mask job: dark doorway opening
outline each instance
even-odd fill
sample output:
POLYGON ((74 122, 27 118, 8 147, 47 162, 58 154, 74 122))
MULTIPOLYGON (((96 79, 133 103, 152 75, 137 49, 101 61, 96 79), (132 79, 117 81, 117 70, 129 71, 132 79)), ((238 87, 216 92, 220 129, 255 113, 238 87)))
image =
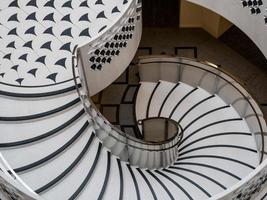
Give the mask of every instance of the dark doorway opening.
POLYGON ((180 6, 180 0, 142 0, 143 8, 143 21, 144 27, 179 27, 180 6))

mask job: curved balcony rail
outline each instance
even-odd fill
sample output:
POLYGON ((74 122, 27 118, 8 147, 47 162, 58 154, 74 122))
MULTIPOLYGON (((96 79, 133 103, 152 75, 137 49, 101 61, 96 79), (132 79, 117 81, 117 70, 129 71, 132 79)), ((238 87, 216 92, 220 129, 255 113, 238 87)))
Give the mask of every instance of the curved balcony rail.
POLYGON ((216 94, 218 96, 228 104, 232 106, 242 118, 246 121, 251 132, 254 134, 257 144, 258 151, 260 155, 260 164, 265 157, 266 151, 264 143, 264 134, 267 131, 266 124, 263 113, 258 103, 243 85, 241 81, 231 75, 219 67, 209 62, 202 62, 197 60, 179 57, 157 56, 149 56, 145 57, 140 57, 139 62, 140 81, 150 81, 155 82, 162 80, 173 82, 178 82, 180 81, 188 84, 194 87, 200 87, 212 94, 216 94))
POLYGON ((110 150, 114 155, 118 156, 122 160, 128 162, 132 165, 140 167, 140 168, 157 169, 168 166, 175 162, 178 156, 178 152, 177 147, 182 137, 183 130, 181 126, 178 126, 176 135, 169 140, 158 142, 147 142, 128 135, 117 128, 108 121, 100 112, 94 104, 90 98, 90 94, 89 89, 88 82, 85 75, 85 68, 81 60, 81 56, 80 52, 78 48, 75 48, 73 55, 73 73, 75 85, 78 93, 83 103, 85 110, 88 115, 89 121, 94 127, 96 132, 96 136, 102 141, 104 146, 110 150), (78 67, 79 76, 76 75, 76 68, 74 67, 78 67))

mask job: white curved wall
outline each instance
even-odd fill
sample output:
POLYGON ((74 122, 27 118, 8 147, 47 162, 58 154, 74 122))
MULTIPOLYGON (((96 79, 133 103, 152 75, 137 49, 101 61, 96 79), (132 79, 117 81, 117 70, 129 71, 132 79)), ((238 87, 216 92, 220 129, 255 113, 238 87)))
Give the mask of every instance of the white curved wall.
POLYGON ((218 1, 210 0, 187 0, 190 2, 197 4, 213 11, 221 15, 230 21, 238 27, 251 38, 261 51, 267 58, 267 27, 264 23, 264 14, 267 4, 266 0, 261 8, 262 13, 257 15, 252 15, 247 7, 243 8, 241 0, 236 1, 234 0, 216 0, 218 1))

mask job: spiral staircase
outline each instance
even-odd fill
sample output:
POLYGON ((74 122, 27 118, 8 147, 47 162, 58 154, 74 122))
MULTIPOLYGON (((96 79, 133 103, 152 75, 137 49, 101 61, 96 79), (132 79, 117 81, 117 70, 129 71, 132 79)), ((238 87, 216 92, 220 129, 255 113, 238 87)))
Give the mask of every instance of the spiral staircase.
MULTIPOLYGON (((160 118, 171 119, 179 124, 177 134, 169 140, 158 142, 147 142, 142 138, 136 138, 125 133, 113 126, 98 110, 90 98, 110 85, 129 65, 138 47, 142 31, 142 6, 140 0, 37 0, 3 0, 0 4, 0 52, 1 56, 0 77, 0 152, 0 199, 150 199, 266 199, 267 197, 266 125, 262 111, 256 101, 238 81, 219 67, 209 63, 185 58, 161 56, 140 57, 139 64, 140 83, 135 102, 135 111, 136 127, 142 136, 142 128, 138 121, 150 118, 160 118)), ((267 11, 267 1, 237 1, 189 0, 195 3, 208 8, 222 15, 240 27, 258 46, 267 57, 266 25, 267 11)))

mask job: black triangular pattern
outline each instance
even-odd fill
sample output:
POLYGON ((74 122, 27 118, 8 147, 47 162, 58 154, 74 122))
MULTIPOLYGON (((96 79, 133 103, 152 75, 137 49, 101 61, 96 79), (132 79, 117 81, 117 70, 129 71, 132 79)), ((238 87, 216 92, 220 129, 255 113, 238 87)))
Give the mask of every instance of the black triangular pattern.
POLYGON ((19 83, 21 86, 21 84, 24 79, 25 78, 21 78, 14 80, 19 83))
POLYGON ((97 57, 95 61, 95 62, 100 63, 101 61, 101 57, 97 57))
POLYGON ((100 55, 104 56, 105 54, 105 50, 102 50, 100 53, 100 55))
POLYGON ((65 30, 61 33, 61 36, 66 36, 73 37, 72 34, 71 30, 73 29, 71 28, 69 28, 65 30))
POLYGON ((33 6, 38 8, 37 1, 38 0, 33 0, 29 1, 26 5, 27 6, 33 6))
POLYGON ((128 0, 124 0, 123 3, 123 4, 127 4, 128 2, 128 0))
POLYGON ((3 79, 5 75, 5 73, 0 73, 0 75, 3 79))
POLYGON ((99 55, 100 54, 100 50, 98 49, 96 49, 94 53, 95 55, 99 55))
POLYGON ((18 18, 17 14, 18 16, 17 12, 16 14, 13 14, 13 15, 9 17, 8 21, 15 21, 19 22, 18 18))
POLYGON ((106 50, 106 56, 110 56, 110 52, 111 53, 109 49, 107 52, 106 50))
POLYGON ((47 28, 44 32, 44 34, 49 34, 55 36, 53 32, 53 27, 51 27, 47 28))
POLYGON ((101 70, 103 66, 100 64, 97 66, 98 71, 99 70, 101 70))
POLYGON ((79 35, 80 37, 83 36, 91 37, 89 32, 89 28, 87 28, 83 30, 79 35))
POLYGON ((12 48, 16 49, 15 45, 15 41, 11 42, 5 47, 9 48, 12 48))
POLYGON ((61 66, 65 68, 66 68, 66 62, 67 58, 63 58, 59 60, 54 64, 57 65, 61 66))
POLYGON ((47 56, 42 56, 38 58, 35 62, 38 62, 43 64, 46 65, 45 61, 46 57, 47 56))
POLYGON ((29 16, 27 16, 26 20, 31 20, 38 21, 36 18, 36 12, 31 13, 29 16))
POLYGON ((36 77, 36 73, 38 69, 36 68, 30 70, 26 73, 32 74, 35 78, 36 77))
POLYGON ((46 15, 43 20, 44 21, 51 21, 55 22, 54 17, 54 13, 49 13, 51 14, 46 15))
POLYGON ((54 4, 54 0, 51 0, 47 2, 44 6, 45 7, 50 7, 55 8, 54 4))
POLYGON ((79 7, 88 7, 89 9, 89 6, 87 0, 85 1, 83 1, 80 5, 79 7))
POLYGON ((120 11, 117 6, 112 9, 112 13, 115 13, 120 12, 120 11))
POLYGON ((97 0, 95 3, 95 5, 102 4, 100 5, 104 5, 103 1, 101 0, 97 0))
POLYGON ((95 59, 94 55, 93 57, 92 57, 88 60, 93 63, 94 63, 95 59))
POLYGON ((106 59, 107 61, 106 57, 103 57, 101 61, 102 63, 106 63, 106 59))
POLYGON ((71 49, 71 43, 70 42, 65 44, 59 49, 61 50, 65 50, 71 52, 72 52, 71 49))
POLYGON ((91 22, 89 18, 88 13, 87 13, 83 15, 82 15, 79 20, 80 21, 86 21, 91 22))
POLYGON ((72 4, 72 0, 66 2, 61 6, 63 7, 67 7, 73 9, 72 4))
POLYGON ((36 35, 35 30, 35 26, 32 27, 25 31, 25 34, 31 34, 36 35))
POLYGON ((18 36, 17 32, 17 28, 13 28, 15 29, 11 29, 8 33, 8 35, 14 35, 18 36))
POLYGON ((51 80, 55 82, 56 84, 56 77, 58 73, 55 73, 48 75, 46 78, 51 80))
POLYGON ((14 0, 14 1, 10 3, 8 7, 18 7, 19 9, 18 0, 14 0))
POLYGON ((108 57, 107 62, 110 63, 111 63, 112 59, 111 57, 108 57))
POLYGON ((68 14, 64 16, 61 20, 62 21, 67 21, 71 23, 72 23, 71 19, 70 18, 70 14, 68 14))
POLYGON ((4 54, 3 59, 7 59, 10 60, 11 58, 11 53, 5 55, 4 54))
POLYGON ((104 56, 101 61, 102 63, 106 63, 106 59, 107 60, 104 56))
POLYGON ((43 49, 47 49, 52 51, 51 45, 52 41, 49 41, 45 43, 39 48, 43 49))
POLYGON ((107 26, 106 25, 101 28, 100 29, 98 32, 99 33, 104 30, 107 26))
POLYGON ((105 48, 109 48, 110 44, 108 41, 106 44, 105 42, 105 48))
POLYGON ((18 70, 19 65, 15 65, 10 68, 16 71, 18 70))
POLYGON ((95 70, 96 68, 96 64, 93 64, 91 67, 91 69, 95 70))
POLYGON ((22 55, 17 59, 22 60, 23 60, 27 62, 27 58, 28 54, 27 53, 22 55))
POLYGON ((27 47, 31 49, 33 49, 32 44, 33 41, 30 41, 26 42, 23 46, 23 47, 27 47))
POLYGON ((105 15, 104 11, 101 11, 97 16, 96 18, 107 18, 105 15))

